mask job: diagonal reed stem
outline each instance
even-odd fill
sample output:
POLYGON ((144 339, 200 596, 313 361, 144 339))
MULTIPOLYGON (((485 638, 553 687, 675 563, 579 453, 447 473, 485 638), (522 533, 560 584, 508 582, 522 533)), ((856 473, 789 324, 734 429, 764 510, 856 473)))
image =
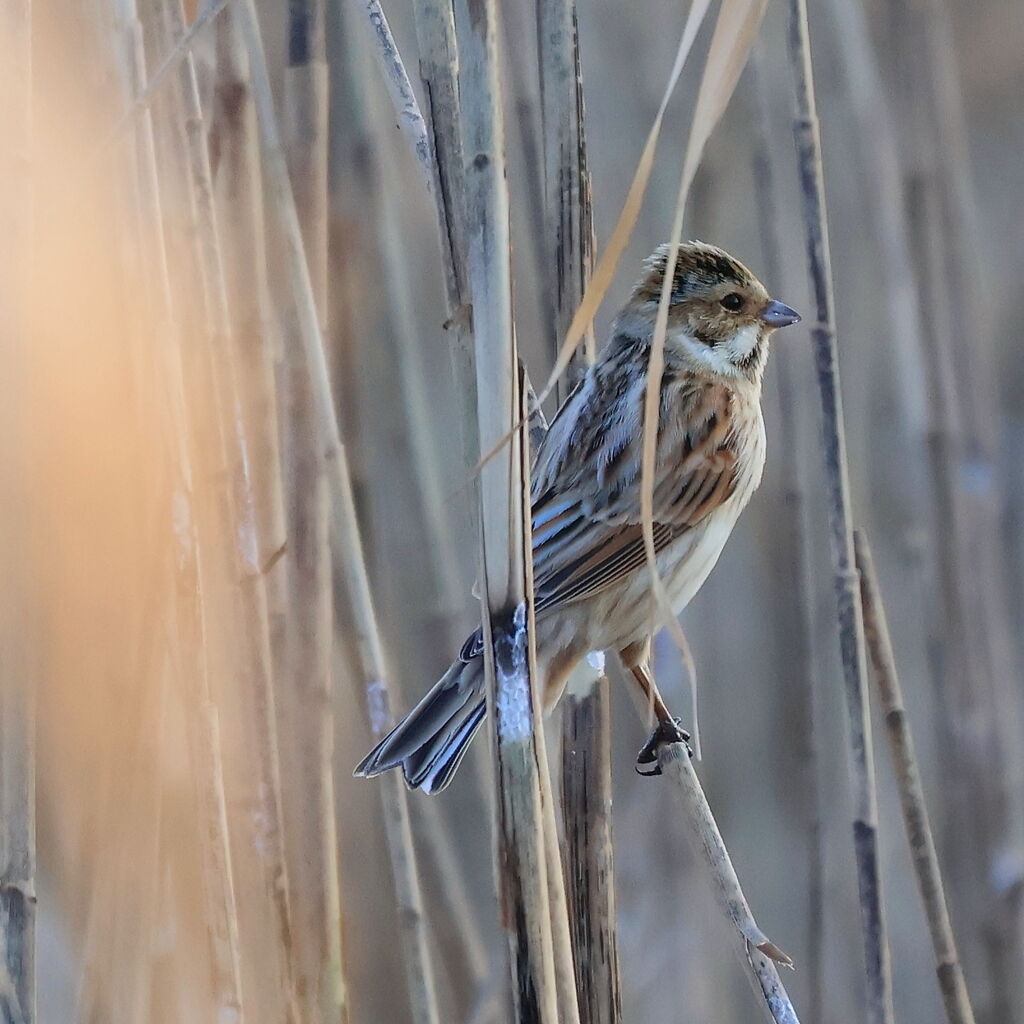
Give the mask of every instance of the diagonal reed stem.
POLYGON ((909 722, 904 705, 885 609, 869 544, 864 530, 855 532, 856 560, 861 576, 861 589, 866 633, 876 687, 885 717, 891 754, 900 795, 905 827, 920 895, 928 921, 936 962, 936 972, 948 1024, 975 1024, 953 932, 909 722))

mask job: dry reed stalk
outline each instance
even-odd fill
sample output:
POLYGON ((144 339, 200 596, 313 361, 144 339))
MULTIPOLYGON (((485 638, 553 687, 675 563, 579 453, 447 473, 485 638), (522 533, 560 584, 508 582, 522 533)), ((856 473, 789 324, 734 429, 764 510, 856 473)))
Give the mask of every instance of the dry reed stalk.
MULTIPOLYGON (((105 139, 108 144, 117 138, 130 127, 143 110, 149 108, 163 83, 175 72, 180 72, 182 64, 192 56, 192 48, 206 27, 211 24, 232 0, 208 0, 205 6, 201 8, 182 34, 170 47, 162 60, 105 139)), ((101 145, 100 152, 105 151, 106 147, 101 145)))
MULTIPOLYGON (((0 1018, 6 1024, 36 1024, 36 724, 33 667, 17 652, 24 637, 19 621, 23 611, 15 602, 28 600, 28 582, 13 538, 0 540, 0 563, 3 567, 6 595, 0 606, 0 641, 10 660, 5 657, 4 678, 0 686, 0 1018)), ((0 100, 0 167, 5 185, 0 206, 0 225, 3 229, 4 255, 0 274, 3 366, 12 368, 17 365, 16 346, 26 344, 28 285, 32 254, 32 45, 33 13, 31 0, 17 0, 4 6, 0 22, 0 37, 4 42, 4 86, 0 100)), ((15 398, 5 436, 16 442, 18 437, 15 398)))
POLYGON ((974 1018, 967 992, 945 896, 939 863, 926 804, 909 722, 905 709, 883 600, 866 534, 859 529, 855 534, 856 558, 860 573, 866 635, 872 662, 874 679, 885 718, 907 836, 920 894, 927 918, 936 960, 936 972, 948 1024, 974 1024, 974 1018))
POLYGON ((462 128, 459 97, 458 56, 452 0, 415 0, 414 10, 420 53, 419 69, 425 96, 425 117, 421 110, 380 4, 373 0, 358 0, 356 8, 373 33, 373 53, 386 83, 401 127, 425 176, 425 183, 434 203, 444 277, 448 318, 445 326, 453 335, 450 349, 451 369, 457 393, 462 399, 458 417, 464 465, 468 474, 478 452, 474 369, 472 347, 472 314, 468 289, 467 250, 463 203, 464 182, 462 128))
POLYGON ((588 286, 569 327, 548 380, 538 398, 542 402, 548 397, 571 362, 578 346, 584 338, 605 294, 613 279, 619 261, 636 224, 650 177, 657 144, 668 105, 710 4, 710 0, 694 0, 687 17, 671 71, 652 126, 649 132, 621 212, 609 240, 594 269, 588 286))
MULTIPOLYGON (((246 660, 238 667, 248 693, 255 734, 253 754, 257 763, 259 813, 252 816, 255 844, 264 851, 267 891, 275 904, 277 939, 286 956, 284 990, 288 1020, 296 1017, 294 978, 294 937, 285 851, 274 667, 271 651, 268 606, 254 510, 255 501, 247 453, 249 448, 231 353, 232 326, 214 198, 214 191, 194 61, 189 53, 181 63, 178 99, 181 106, 188 171, 187 193, 196 224, 197 263, 202 290, 202 315, 208 339, 204 366, 192 345, 185 345, 189 391, 207 395, 223 447, 230 488, 215 486, 219 536, 234 538, 226 574, 240 584, 232 592, 239 644, 246 660)), ((180 0, 164 0, 163 10, 173 49, 186 35, 180 0)), ((217 477, 205 466, 204 477, 211 482, 217 477)))
MULTIPOLYGON (((294 556, 286 561, 289 608, 297 609, 284 646, 287 687, 281 703, 289 727, 286 745, 293 770, 284 779, 289 796, 293 902, 296 925, 296 990, 303 1024, 334 1024, 348 1020, 349 1010, 342 960, 341 908, 334 781, 333 627, 332 572, 326 468, 320 456, 308 374, 300 340, 290 320, 285 335, 282 374, 286 393, 285 446, 288 460, 289 540, 294 556)), ((291 179, 321 330, 326 331, 328 275, 328 81, 323 0, 304 0, 288 5, 288 64, 285 72, 283 129, 291 179)))
POLYGON ((776 1024, 799 1024, 798 1018, 778 974, 777 965, 792 967, 792 960, 760 930, 753 916, 695 770, 687 747, 681 743, 663 743, 658 750, 659 764, 664 775, 675 784, 688 827, 687 832, 698 846, 711 872, 717 900, 738 933, 743 945, 743 952, 764 1001, 764 1007, 776 1024))
MULTIPOLYGON (((285 564, 286 528, 278 432, 278 409, 274 365, 279 348, 277 326, 273 321, 268 283, 259 146, 249 81, 248 59, 240 36, 237 11, 229 7, 214 25, 216 59, 208 120, 215 207, 224 255, 224 274, 232 326, 230 355, 247 439, 246 457, 251 468, 252 519, 255 525, 254 556, 264 575, 274 675, 283 678, 288 601, 285 564)), ((244 991, 250 1008, 258 1006, 266 1019, 284 1016, 287 996, 285 952, 276 940, 276 907, 267 888, 264 858, 257 842, 234 842, 232 853, 239 903, 244 991)), ((234 835, 251 833, 250 811, 260 806, 259 773, 252 771, 252 731, 247 692, 240 686, 229 690, 223 717, 228 774, 227 783, 234 835)), ((289 809, 296 804, 285 792, 282 799, 289 809)))
MULTIPOLYGON (((197 805, 202 823, 203 895, 209 937, 214 993, 219 1008, 234 1019, 244 1020, 236 898, 231 864, 222 759, 217 713, 211 694, 206 653, 208 645, 204 606, 206 599, 193 487, 191 432, 185 410, 182 359, 171 332, 175 317, 162 223, 161 196, 153 123, 146 109, 137 124, 136 149, 140 201, 140 228, 156 245, 142 247, 151 257, 150 277, 155 279, 156 311, 162 350, 156 360, 170 376, 165 408, 177 446, 170 454, 174 477, 174 508, 168 514, 177 526, 175 561, 175 613, 176 645, 183 659, 182 675, 187 684, 185 703, 189 719, 188 738, 197 805)), ((130 97, 138 97, 147 79, 141 27, 133 0, 124 0, 118 10, 128 34, 126 49, 130 97)))
MULTIPOLYGON (((615 908, 611 800, 610 714, 608 684, 602 668, 586 663, 577 669, 562 708, 561 763, 561 800, 566 844, 565 867, 576 990, 582 1019, 594 1024, 612 1024, 622 1019, 615 908)), ((549 346, 554 358, 581 301, 593 266, 594 236, 591 185, 586 155, 582 77, 574 0, 538 0, 536 11, 541 98, 540 113, 543 147, 543 237, 536 243, 542 255, 540 276, 548 303, 549 346)), ((597 355, 592 324, 587 332, 583 358, 569 372, 578 376, 597 355)))
MULTIPOLYGON (((424 597, 428 628, 446 658, 462 644, 459 617, 464 601, 453 534, 449 495, 444 492, 428 397, 422 382, 428 378, 421 327, 407 298, 414 290, 409 274, 408 251, 393 197, 403 187, 393 161, 382 160, 383 128, 391 119, 368 111, 364 87, 350 50, 341 55, 341 74, 346 77, 346 136, 361 158, 351 167, 355 189, 369 222, 378 226, 379 255, 384 277, 391 283, 389 300, 382 312, 385 333, 395 338, 396 360, 411 453, 411 472, 418 492, 417 515, 425 525, 432 568, 430 593, 424 597)), ((466 884, 466 872, 453 845, 453 832, 443 817, 443 808, 432 801, 415 820, 421 848, 434 882, 426 889, 436 909, 429 922, 437 934, 437 948, 446 950, 444 958, 456 1005, 469 1005, 486 977, 488 966, 480 926, 466 884)), ((436 186, 432 195, 436 203, 443 190, 436 186)), ((464 265, 464 254, 457 255, 458 267, 464 265)), ((346 30, 351 19, 342 17, 346 30)))
POLYGON ((578 995, 581 1003, 581 1020, 598 1024, 613 1024, 622 1020, 621 993, 615 903, 612 830, 609 681, 602 672, 578 696, 570 686, 563 699, 561 794, 565 834, 565 861, 578 995))
MULTIPOLYGON (((331 541, 338 561, 343 588, 354 619, 353 662, 359 669, 358 684, 365 698, 372 731, 379 740, 390 727, 391 717, 383 655, 360 538, 346 455, 340 437, 330 384, 312 281, 306 261, 301 229, 276 116, 261 32, 253 0, 238 0, 259 123, 269 203, 279 222, 284 250, 284 260, 311 392, 321 459, 326 463, 331 501, 331 541)), ((393 772, 380 783, 399 905, 399 918, 414 1020, 419 1024, 432 1024, 439 1019, 404 789, 400 778, 393 772)))
MULTIPOLYGON (((28 598, 24 590, 28 580, 23 571, 14 537, 0 541, 0 564, 3 568, 7 594, 0 608, 0 640, 7 655, 0 685, 0 1018, 6 1024, 34 1024, 36 1017, 35 937, 36 933, 35 700, 30 666, 18 652, 21 645, 20 609, 17 603, 28 598)), ((0 167, 5 185, 0 205, 0 225, 5 239, 0 277, 0 307, 3 366, 17 366, 17 346, 25 343, 27 287, 32 251, 32 38, 33 16, 31 0, 16 0, 5 5, 0 19, 0 37, 4 40, 5 83, 0 100, 0 167)), ((8 439, 18 439, 15 399, 10 415, 8 439)), ((2 467, 5 475, 13 466, 2 467)))
MULTIPOLYGON (((824 914, 824 855, 821 814, 819 754, 816 731, 817 698, 814 675, 814 617, 805 486, 800 467, 803 439, 799 416, 800 396, 796 361, 801 353, 783 344, 774 354, 779 424, 778 450, 782 453, 783 500, 784 516, 782 548, 778 561, 785 575, 784 589, 791 596, 798 622, 790 643, 794 652, 792 674, 796 684, 798 698, 791 706, 801 773, 798 798, 804 815, 803 830, 808 899, 806 945, 809 960, 806 969, 809 976, 807 1015, 811 1021, 821 1020, 824 1010, 824 958, 822 954, 824 914)), ((758 127, 754 155, 754 182, 765 278, 773 290, 782 286, 781 223, 775 195, 775 177, 770 144, 771 134, 763 43, 757 43, 753 56, 753 84, 757 95, 758 127)))
POLYGON ((1024 750, 1019 740, 1024 711, 1014 658, 1006 585, 1006 552, 1001 530, 1003 511, 992 418, 991 312, 981 293, 984 276, 976 271, 983 241, 977 222, 961 90, 957 80, 956 51, 947 5, 939 0, 899 4, 900 28, 914 43, 899 86, 913 130, 905 147, 905 184, 921 295, 930 400, 929 441, 933 476, 941 640, 938 704, 944 790, 951 796, 949 816, 970 822, 970 828, 945 829, 943 844, 950 859, 951 892, 964 933, 980 940, 964 943, 968 972, 986 970, 988 984, 973 982, 980 1016, 1010 1020, 1024 1012, 1024 975, 1017 969, 1022 957, 1024 882, 1021 871, 1024 824, 1024 750))
POLYGON ((578 1019, 563 893, 551 875, 560 871, 552 820, 545 821, 542 783, 547 783, 539 702, 533 698, 533 676, 529 494, 529 445, 524 430, 513 429, 528 414, 512 324, 508 194, 505 176, 504 135, 497 39, 498 21, 495 0, 472 0, 463 45, 462 107, 466 137, 466 201, 470 288, 473 301, 481 447, 488 447, 511 432, 510 445, 483 467, 480 474, 484 651, 496 773, 495 863, 510 954, 514 1006, 519 1019, 542 1022, 578 1019), (562 916, 561 927, 553 927, 552 913, 562 916))
POLYGON ((273 648, 280 646, 279 580, 282 575, 273 568, 285 547, 286 527, 279 447, 277 398, 274 371, 280 348, 269 292, 259 144, 250 86, 248 58, 240 37, 237 12, 229 8, 215 24, 215 80, 208 122, 215 205, 225 258, 224 275, 233 329, 232 361, 247 426, 248 455, 253 468, 252 482, 258 547, 257 557, 267 579, 273 648))
POLYGON ((811 331, 815 352, 823 420, 823 445, 830 526, 847 715, 850 780, 854 804, 853 838, 857 867, 865 961, 868 1019, 874 1024, 893 1024, 891 968, 879 871, 877 835, 877 804, 867 692, 867 670, 858 579, 854 559, 850 493, 836 341, 833 317, 833 300, 820 139, 815 100, 806 0, 791 0, 791 53, 796 93, 794 131, 802 189, 807 253, 816 315, 811 331))
MULTIPOLYGON (((464 160, 458 74, 459 62, 455 29, 453 0, 412 0, 419 50, 419 72, 424 90, 426 119, 433 157, 432 172, 436 175, 432 194, 437 208, 438 228, 444 267, 448 313, 447 327, 451 333, 450 363, 456 394, 461 396, 458 421, 463 451, 463 465, 468 475, 479 451, 472 330, 472 311, 469 294, 464 199, 464 160)), ((470 509, 474 524, 477 511, 476 482, 474 477, 470 484, 470 509)))

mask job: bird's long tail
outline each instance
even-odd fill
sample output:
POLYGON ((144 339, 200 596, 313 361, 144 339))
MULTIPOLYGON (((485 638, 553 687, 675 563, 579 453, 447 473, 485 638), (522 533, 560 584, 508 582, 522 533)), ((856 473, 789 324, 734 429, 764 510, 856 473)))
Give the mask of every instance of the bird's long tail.
POLYGON ((355 776, 371 777, 400 766, 408 785, 428 793, 438 793, 449 784, 485 715, 486 703, 482 695, 484 684, 483 658, 478 655, 459 658, 423 698, 364 759, 354 771, 355 776))

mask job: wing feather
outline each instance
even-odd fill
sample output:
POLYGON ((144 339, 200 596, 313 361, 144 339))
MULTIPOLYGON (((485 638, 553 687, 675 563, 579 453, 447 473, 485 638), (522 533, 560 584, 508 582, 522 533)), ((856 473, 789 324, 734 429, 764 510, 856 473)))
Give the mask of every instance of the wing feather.
MULTIPOLYGON (((560 410, 536 459, 533 482, 534 578, 538 613, 610 588, 643 566, 646 559, 640 517, 640 467, 643 387, 614 380, 614 368, 604 376, 589 376, 560 410)), ((736 486, 739 454, 732 419, 732 394, 724 385, 681 376, 664 381, 656 463, 654 540, 656 553, 704 520, 732 494, 736 486)))

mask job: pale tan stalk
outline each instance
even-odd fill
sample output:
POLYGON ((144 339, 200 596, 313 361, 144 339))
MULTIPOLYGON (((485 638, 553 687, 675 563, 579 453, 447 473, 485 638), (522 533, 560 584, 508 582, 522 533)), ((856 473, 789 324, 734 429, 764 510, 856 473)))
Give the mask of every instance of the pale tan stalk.
POLYGON ((794 131, 801 180, 807 253, 815 310, 811 333, 814 346, 823 420, 823 445, 840 642, 844 675, 850 781, 854 804, 853 834, 860 900, 868 1020, 873 1024, 893 1024, 891 969, 879 867, 877 829, 877 803, 867 691, 867 669, 860 595, 854 558, 851 505, 834 316, 834 306, 820 138, 815 99, 806 0, 791 0, 791 55, 796 92, 794 131))
MULTIPOLYGON (((142 227, 155 242, 150 277, 156 279, 157 316, 162 342, 158 360, 169 373, 166 410, 178 448, 171 452, 175 489, 170 517, 178 526, 175 564, 176 638, 183 660, 187 688, 186 709, 189 716, 189 748, 198 809, 202 823, 203 893, 211 956, 214 993, 219 1009, 244 1021, 236 895, 231 863, 219 728, 208 675, 204 574, 194 501, 191 430, 185 408, 181 347, 173 336, 174 315, 160 201, 160 185, 152 120, 147 110, 139 121, 136 135, 142 227)), ((147 79, 141 29, 133 0, 125 0, 120 11, 129 35, 127 51, 130 89, 136 97, 147 79)))
MULTIPOLYGON (((333 401, 313 285, 306 260, 301 229, 275 110, 260 28, 253 0, 237 0, 249 57, 253 89, 259 121, 269 203, 280 225, 285 267, 296 319, 296 329, 311 387, 310 395, 321 456, 326 466, 331 505, 331 544, 340 565, 344 593, 354 618, 353 661, 360 671, 355 681, 365 697, 373 735, 379 739, 390 727, 391 718, 383 654, 356 515, 350 477, 333 401)), ((380 782, 398 903, 413 1019, 419 1024, 433 1024, 439 1019, 406 802, 401 780, 394 772, 380 782)))
POLYGON ((867 641, 872 662, 874 679, 886 721, 891 753, 900 794, 906 832, 921 898, 928 921, 936 962, 936 972, 948 1024, 975 1024, 944 893, 941 872, 926 804, 908 717, 905 709, 883 600, 866 534, 859 529, 855 534, 857 566, 861 574, 861 588, 867 641))
MULTIPOLYGON (((224 572, 240 584, 231 593, 243 661, 237 666, 249 694, 248 708, 253 720, 253 755, 257 765, 259 813, 251 816, 254 843, 265 852, 266 890, 275 907, 277 940, 286 957, 283 990, 289 1020, 296 1017, 294 982, 294 939, 284 835, 274 669, 272 660, 265 583, 258 555, 259 548, 246 431, 231 356, 231 324, 208 154, 194 64, 187 56, 181 67, 179 98, 184 110, 184 144, 188 165, 188 198, 196 222, 197 263, 203 295, 203 317, 208 343, 205 366, 194 345, 184 346, 189 392, 210 397, 206 407, 213 411, 213 427, 219 431, 230 488, 214 487, 219 536, 234 538, 224 572)), ((185 30, 178 0, 165 3, 165 14, 172 39, 179 41, 185 30)), ((203 467, 207 480, 214 481, 221 467, 203 467)))
MULTIPOLYGON (((23 615, 27 606, 29 578, 22 563, 15 531, 8 529, 0 542, 0 570, 6 583, 0 603, 0 645, 6 653, 0 681, 0 1018, 11 1024, 36 1024, 36 842, 35 695, 31 667, 23 653, 23 615)), ((0 200, 0 226, 5 240, 0 262, 0 364, 11 371, 18 364, 18 347, 27 345, 26 318, 32 247, 32 0, 15 0, 4 5, 0 19, 0 37, 4 42, 5 86, 0 101, 0 174, 5 185, 0 200)), ((0 415, 6 441, 14 451, 19 442, 17 395, 0 415)), ((5 494, 14 494, 15 480, 5 479, 15 468, 6 458, 1 469, 5 494)))
POLYGON ((512 324, 508 194, 505 176, 504 131, 497 38, 498 18, 495 0, 471 0, 463 53, 462 95, 466 154, 466 201, 470 288, 473 300, 481 448, 487 448, 512 431, 511 443, 481 469, 482 581, 484 648, 496 774, 495 862, 510 955, 515 1011, 519 1019, 546 1022, 576 1019, 575 987, 563 968, 572 958, 567 948, 555 953, 554 942, 567 946, 567 929, 552 929, 552 912, 565 917, 565 906, 550 905, 559 888, 549 889, 549 873, 562 870, 557 860, 550 859, 540 777, 547 769, 538 747, 543 743, 539 701, 534 699, 533 678, 529 496, 529 445, 524 430, 512 430, 528 414, 512 324))
MULTIPOLYGON (((338 1024, 348 1019, 349 1009, 342 963, 341 899, 338 869, 333 753, 334 734, 332 561, 329 539, 329 500, 326 469, 318 451, 317 430, 306 360, 290 315, 285 328, 282 374, 286 394, 284 430, 288 460, 289 542, 294 557, 285 559, 288 579, 288 608, 296 610, 284 644, 286 689, 282 700, 284 715, 290 726, 286 746, 292 771, 283 781, 289 796, 293 909, 296 925, 296 990, 303 1024, 338 1024)), ((328 73, 325 38, 326 4, 321 0, 289 4, 288 65, 285 70, 283 131, 291 179, 321 331, 326 332, 328 273, 328 73)))
MULTIPOLYGON (((576 992, 582 1018, 590 1024, 615 1024, 622 1016, 615 909, 611 803, 611 772, 608 681, 602 672, 586 662, 577 668, 562 709, 561 762, 561 803, 566 841, 565 868, 576 992)), ((543 145, 543 240, 535 242, 542 253, 540 276, 547 302, 548 344, 554 358, 583 298, 593 267, 594 237, 591 183, 587 166, 582 79, 574 0, 537 0, 536 11, 541 98, 540 117, 543 145)), ((560 397, 564 397, 573 381, 597 355, 593 326, 589 326, 582 356, 571 366, 560 397)), ((526 135, 530 126, 520 125, 526 135)))

